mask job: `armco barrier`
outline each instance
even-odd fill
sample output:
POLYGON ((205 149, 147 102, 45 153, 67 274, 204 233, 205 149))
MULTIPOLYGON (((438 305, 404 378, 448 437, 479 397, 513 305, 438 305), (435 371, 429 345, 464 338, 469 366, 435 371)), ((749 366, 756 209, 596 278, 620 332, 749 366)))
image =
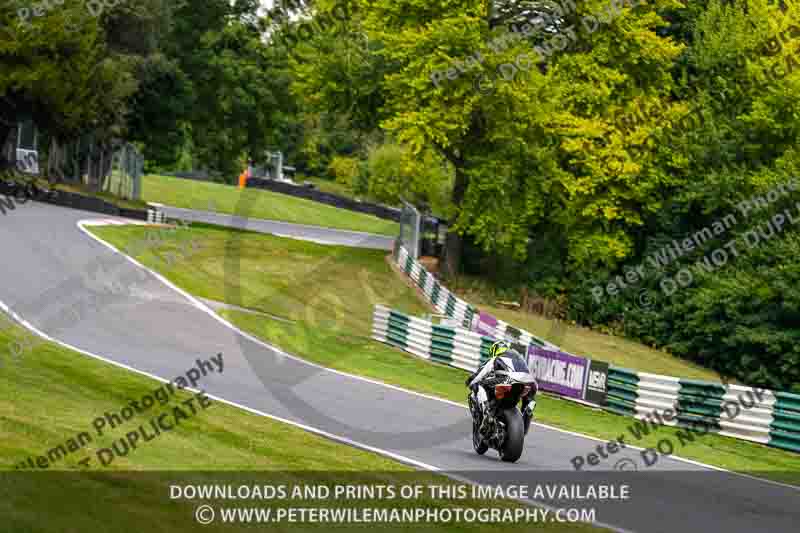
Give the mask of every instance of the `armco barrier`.
POLYGON ((457 297, 445 287, 417 261, 414 260, 404 247, 399 246, 395 260, 397 265, 409 278, 416 283, 431 303, 438 311, 447 316, 456 319, 464 328, 469 329, 476 310, 466 302, 457 297))
POLYGON ((634 371, 612 366, 609 371, 608 382, 607 410, 641 419, 649 418, 663 424, 688 428, 702 427, 719 434, 794 451, 800 453, 800 396, 792 394, 742 386, 676 378, 634 371))
POLYGON ((368 214, 380 218, 397 222, 400 220, 400 209, 367 202, 360 202, 353 199, 319 191, 309 187, 267 179, 252 178, 247 181, 247 188, 259 188, 310 200, 343 209, 368 214))
MULTIPOLYGON (((800 453, 800 395, 704 381, 684 379, 635 371, 609 365, 605 410, 639 419, 661 417, 656 423, 691 428, 699 424, 713 432, 736 438, 760 443, 800 453), (670 420, 662 419, 665 412, 673 414, 670 420)), ((381 306, 376 306, 374 338, 392 344, 417 355, 472 371, 487 358, 492 339, 470 331, 476 309, 447 290, 418 262, 413 260, 402 246, 395 246, 394 261, 423 291, 431 303, 446 316, 454 318, 466 328, 444 328, 419 319, 397 313, 381 306), (393 327, 389 336, 382 330, 380 314, 393 315, 393 327)), ((498 337, 515 338, 523 345, 536 344, 551 349, 559 348, 525 331, 498 320, 495 327, 498 337)))
MULTIPOLYGON (((800 396, 786 393, 703 381, 682 379, 635 371, 611 366, 608 375, 608 392, 604 409, 618 414, 651 420, 655 423, 697 429, 699 423, 704 430, 736 438, 760 443, 800 453, 800 396)), ((488 350, 494 339, 459 327, 445 327, 376 304, 373 319, 373 338, 423 358, 474 372, 488 357, 488 350)))
POLYGON ((28 199, 64 207, 108 215, 117 216, 138 220, 148 220, 148 211, 119 207, 100 198, 87 196, 77 193, 55 189, 46 190, 26 184, 22 184, 0 180, 0 194, 25 200, 17 203, 24 204, 28 199))
POLYGON ((165 213, 160 211, 156 209, 147 209, 147 222, 153 224, 166 224, 166 218, 165 213))
POLYGON ((800 395, 796 395, 782 392, 775 393, 776 401, 773 407, 773 420, 771 424, 769 433, 770 439, 769 445, 797 452, 800 452, 800 395))
POLYGON ((612 366, 609 368, 608 381, 608 392, 606 400, 606 406, 607 410, 623 415, 635 415, 637 412, 636 406, 638 398, 638 389, 639 377, 635 372, 612 366))
POLYGON ((472 372, 476 370, 488 356, 488 349, 493 340, 461 328, 454 328, 437 325, 419 318, 407 315, 380 305, 375 305, 372 335, 374 339, 394 346, 423 358, 446 364, 472 372))
MULTIPOLYGON (((395 246, 394 260, 398 267, 422 290, 426 297, 437 310, 446 316, 456 319, 465 329, 471 329, 473 319, 477 313, 477 309, 448 290, 430 273, 419 262, 414 260, 403 246, 395 246)), ((499 336, 516 338, 518 342, 527 346, 532 343, 544 347, 558 349, 556 346, 524 330, 518 329, 499 319, 496 327, 499 336)))

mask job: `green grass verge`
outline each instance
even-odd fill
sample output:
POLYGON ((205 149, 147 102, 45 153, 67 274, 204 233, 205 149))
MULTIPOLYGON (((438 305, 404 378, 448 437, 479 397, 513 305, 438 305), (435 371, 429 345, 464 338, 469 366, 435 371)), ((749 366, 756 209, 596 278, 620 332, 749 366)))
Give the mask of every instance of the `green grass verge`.
POLYGON ((53 464, 48 470, 84 469, 78 462, 91 454, 92 464, 103 470, 283 470, 375 470, 404 471, 408 468, 383 457, 338 444, 296 428, 214 401, 211 406, 132 452, 127 457, 117 458, 105 469, 93 457, 97 449, 108 446, 158 413, 165 412, 193 394, 183 391, 161 409, 157 406, 98 438, 92 429, 92 421, 107 411, 117 412, 131 401, 151 392, 160 385, 158 381, 71 351, 49 342, 42 342, 17 357, 9 356, 7 348, 11 342, 33 334, 12 323, 0 311, 0 344, 2 348, 0 378, 0 455, 3 469, 11 469, 29 456, 37 456, 82 431, 91 431, 95 439, 84 448, 53 464))
MULTIPOLYGON (((98 437, 91 422, 106 411, 115 412, 161 385, 157 381, 43 341, 17 358, 8 357, 4 350, 0 359, 0 487, 4 495, 0 502, 5 531, 25 532, 78 531, 150 531, 157 533, 196 531, 199 527, 192 514, 200 502, 233 507, 368 507, 446 507, 515 509, 519 505, 504 501, 469 500, 451 501, 426 497, 406 502, 388 500, 266 501, 199 501, 171 500, 167 489, 171 484, 272 485, 300 486, 312 483, 378 485, 426 484, 445 485, 451 480, 415 470, 378 455, 343 445, 299 429, 213 400, 211 405, 174 428, 103 467, 93 456, 97 452, 162 412, 167 412, 193 395, 180 391, 167 405, 152 408, 98 437), (47 456, 49 450, 82 432, 90 433, 92 441, 34 474, 10 470, 29 457, 47 456), (86 457, 93 457, 87 469, 78 463, 86 457), (68 475, 63 471, 79 471, 86 475, 68 475)), ((504 531, 505 525, 453 524, 418 524, 414 530, 455 532, 504 531)), ((30 335, 0 312, 0 347, 30 335)), ((521 528, 549 531, 596 531, 586 524, 549 524, 521 528)), ((269 524, 271 531, 328 530, 329 525, 269 524)), ((251 530, 253 526, 214 524, 202 527, 205 532, 251 530)), ((370 529, 378 531, 396 531, 398 526, 372 523, 370 529)))
MULTIPOLYGON (((402 283, 387 264, 381 252, 326 246, 241 231, 236 247, 230 240, 231 232, 217 228, 202 227, 190 231, 205 245, 203 251, 186 264, 160 270, 170 279, 193 294, 220 301, 240 290, 241 300, 226 302, 290 319, 290 323, 232 310, 222 311, 223 315, 243 329, 294 354, 335 369, 365 376, 410 389, 465 403, 464 371, 431 363, 371 340, 370 335, 373 304, 380 303, 417 315, 425 312, 425 306, 417 299, 415 291, 402 283), (238 255, 241 275, 235 279, 225 275, 224 263, 226 253, 238 255)), ((800 472, 800 455, 719 435, 707 435, 680 448, 677 455, 736 471, 753 472, 778 480, 797 481, 792 472, 800 472)), ((543 395, 536 412, 538 421, 557 427, 605 439, 614 439, 627 432, 634 420, 543 395)), ((145 235, 147 229, 140 227, 104 227, 92 229, 99 236, 121 248, 145 235)), ((665 436, 678 443, 676 428, 664 427, 638 441, 629 443, 643 447, 653 447, 665 436)), ((158 258, 166 246, 137 256, 150 266, 159 269, 158 258)), ((647 364, 634 365, 638 370, 653 371, 647 364)))
POLYGON ((587 328, 571 325, 555 330, 554 321, 539 315, 505 309, 489 305, 480 305, 479 308, 513 325, 527 330, 559 346, 569 352, 608 362, 621 367, 663 375, 693 379, 700 379, 719 382, 721 377, 714 371, 688 361, 628 339, 593 331, 587 328))
POLYGON ((143 186, 142 197, 147 201, 183 208, 214 211, 226 214, 233 214, 242 209, 241 205, 247 205, 247 213, 239 213, 247 217, 280 221, 394 236, 399 233, 399 225, 394 222, 380 219, 371 215, 350 211, 292 196, 259 189, 247 189, 241 190, 234 186, 216 183, 163 176, 149 175, 143 177, 143 186))
POLYGON ((655 349, 633 340, 584 327, 575 324, 561 323, 556 326, 557 322, 541 315, 494 305, 500 301, 514 301, 521 298, 519 293, 512 290, 500 290, 488 280, 469 275, 462 275, 446 281, 449 289, 481 310, 489 313, 515 326, 526 330, 553 343, 571 353, 582 355, 623 367, 652 373, 686 378, 707 380, 717 382, 721 381, 718 373, 688 360, 674 356, 667 351, 655 349))

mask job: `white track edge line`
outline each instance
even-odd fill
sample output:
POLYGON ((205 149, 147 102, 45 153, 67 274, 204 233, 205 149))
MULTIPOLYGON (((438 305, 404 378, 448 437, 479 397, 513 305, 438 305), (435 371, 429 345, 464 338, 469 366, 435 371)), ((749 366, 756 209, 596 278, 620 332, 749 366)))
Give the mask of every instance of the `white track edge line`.
MULTIPOLYGON (((406 457, 402 455, 369 445, 310 426, 261 411, 257 409, 220 397, 192 387, 184 387, 184 390, 200 393, 219 402, 272 420, 290 425, 327 439, 390 458, 407 465, 413 466, 448 477, 454 480, 471 485, 480 485, 476 481, 444 471, 432 465, 406 457)), ((162 377, 93 353, 51 337, 22 319, 4 303, 0 299, 0 309, 11 315, 33 332, 49 341, 76 352, 126 370, 145 376, 163 383, 168 383, 172 381, 162 377)), ((539 502, 518 498, 508 498, 508 500, 534 507, 544 508, 552 511, 558 508, 539 502)), ((632 531, 601 522, 596 521, 589 524, 624 533, 633 533, 632 531)))
MULTIPOLYGON (((363 443, 310 426, 261 411, 218 396, 206 393, 202 390, 190 387, 184 389, 197 393, 203 392, 206 396, 220 402, 269 419, 287 424, 331 440, 393 459, 399 462, 413 466, 448 477, 452 479, 473 485, 480 485, 476 481, 453 474, 449 474, 437 467, 390 451, 363 443)), ((61 346, 87 356, 164 383, 170 383, 171 381, 156 375, 93 353, 57 339, 51 337, 23 319, 6 304, 0 300, 0 308, 15 319, 21 324, 41 337, 61 346)), ((111 245, 99 239, 83 228, 81 220, 77 226, 86 234, 124 256, 136 264, 155 275, 174 289, 187 296, 201 308, 215 316, 215 313, 180 289, 176 287, 162 277, 121 252, 111 245)), ((518 498, 510 500, 529 506, 548 509, 552 511, 558 508, 536 501, 518 498)), ((581 522, 622 533, 634 533, 632 531, 599 521, 592 522, 581 522)), ((256 339, 257 342, 269 348, 270 346, 256 339)), ((295 357, 291 357, 302 362, 308 362, 295 357)), ((234 329, 239 330, 231 324, 234 329)))
MULTIPOLYGON (((249 340, 265 347, 295 361, 329 372, 412 395, 449 404, 464 409, 469 409, 465 405, 454 401, 423 393, 417 392, 369 378, 348 373, 326 367, 306 360, 286 352, 261 340, 242 330, 219 315, 192 295, 175 285, 163 276, 138 262, 109 243, 95 236, 83 227, 83 220, 77 223, 78 227, 87 235, 151 274, 168 286, 185 297, 197 307, 221 323, 249 340)), ((669 458, 713 470, 726 473, 793 490, 800 491, 800 487, 737 472, 674 455, 670 455, 669 458)), ((531 422, 536 426, 577 437, 607 444, 607 440, 559 428, 536 422, 531 422)), ((630 448, 641 451, 646 449, 633 445, 627 445, 630 448)))
MULTIPOLYGON (((184 387, 184 389, 197 393, 203 392, 205 396, 225 404, 277 421, 291 425, 335 441, 390 457, 401 462, 436 472, 440 470, 436 467, 395 453, 368 445, 363 443, 294 421, 273 415, 203 391, 192 387, 184 387)), ((156 380, 163 383, 170 383, 170 380, 157 375, 96 354, 51 337, 26 321, 19 321, 27 328, 49 341, 68 349, 115 366, 156 380)), ((10 312, 13 316, 18 317, 6 304, 0 301, 0 309, 10 312)))

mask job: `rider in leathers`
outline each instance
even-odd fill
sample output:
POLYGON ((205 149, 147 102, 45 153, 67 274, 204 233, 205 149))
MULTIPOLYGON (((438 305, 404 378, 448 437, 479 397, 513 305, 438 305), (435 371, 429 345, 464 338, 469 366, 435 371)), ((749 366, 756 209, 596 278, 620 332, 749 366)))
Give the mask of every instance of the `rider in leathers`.
MULTIPOLYGON (((487 413, 489 396, 485 387, 481 386, 484 379, 491 374, 495 367, 495 362, 496 358, 501 356, 508 357, 523 357, 510 347, 506 341, 497 341, 490 347, 489 352, 490 358, 480 367, 473 374, 468 377, 465 383, 475 393, 481 412, 481 421, 480 432, 484 433, 487 428, 488 420, 487 413)), ((525 435, 528 432, 534 408, 536 403, 534 399, 537 390, 535 389, 529 394, 522 399, 522 411, 525 430, 525 435)))

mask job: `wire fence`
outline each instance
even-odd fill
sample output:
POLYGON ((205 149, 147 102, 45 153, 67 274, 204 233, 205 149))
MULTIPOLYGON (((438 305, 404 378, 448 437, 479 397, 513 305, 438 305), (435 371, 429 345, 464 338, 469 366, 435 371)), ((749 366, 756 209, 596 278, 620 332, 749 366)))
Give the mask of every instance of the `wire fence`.
POLYGON ((420 254, 421 226, 422 218, 418 210, 411 204, 403 200, 403 205, 400 216, 400 230, 397 244, 405 248, 414 260, 418 259, 420 254))
POLYGON ((141 183, 144 165, 144 157, 132 144, 125 144, 115 149, 112 155, 110 172, 104 177, 102 190, 126 199, 139 200, 141 196, 141 183))

